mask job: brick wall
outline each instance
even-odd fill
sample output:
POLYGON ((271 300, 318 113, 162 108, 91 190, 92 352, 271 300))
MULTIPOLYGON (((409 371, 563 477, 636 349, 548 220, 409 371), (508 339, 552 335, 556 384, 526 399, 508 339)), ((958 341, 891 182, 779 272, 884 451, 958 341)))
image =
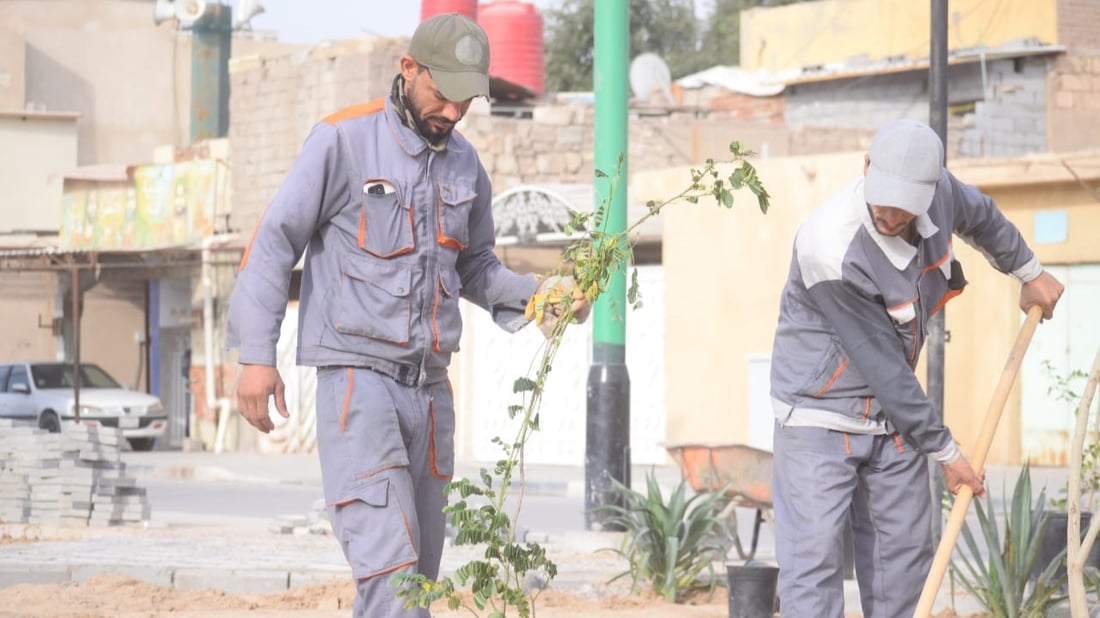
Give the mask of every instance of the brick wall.
POLYGON ((1048 147, 1047 130, 1047 75, 1054 60, 1050 56, 997 60, 986 63, 986 98, 976 102, 973 114, 967 116, 959 140, 960 153, 965 157, 1011 157, 1046 151, 1048 147))
POLYGON ((1100 147, 1100 35, 1100 2, 1093 0, 1060 0, 1058 4, 1058 25, 1059 43, 1066 46, 1068 51, 1054 63, 1049 76, 1050 115, 1048 129, 1051 151, 1060 152, 1100 147))
POLYGON ((1100 40, 1097 35, 1100 24, 1100 3, 1095 0, 1058 0, 1056 12, 1057 16, 1058 43, 1067 47, 1071 55, 1086 54, 1095 54, 1100 47, 1100 40))
MULTIPOLYGON (((969 104, 973 111, 951 116, 948 122, 947 157, 1004 157, 1044 151, 1047 147, 1046 122, 1046 75, 1052 57, 1035 57, 1016 60, 1006 59, 986 62, 985 89, 988 95, 983 95, 982 65, 977 62, 954 65, 948 69, 948 105, 956 109, 965 109, 969 104)), ((897 73, 796 84, 787 89, 785 119, 791 133, 790 150, 793 155, 865 149, 879 126, 896 117, 911 117, 927 122, 929 117, 928 71, 920 70, 897 73)))

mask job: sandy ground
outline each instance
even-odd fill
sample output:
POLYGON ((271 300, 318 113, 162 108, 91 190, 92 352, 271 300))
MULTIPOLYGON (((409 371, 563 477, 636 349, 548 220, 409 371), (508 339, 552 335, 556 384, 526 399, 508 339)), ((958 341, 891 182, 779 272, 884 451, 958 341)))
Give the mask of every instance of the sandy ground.
MULTIPOLYGON (((283 593, 263 595, 232 595, 212 590, 185 592, 119 576, 97 576, 79 585, 15 585, 0 591, 0 616, 15 618, 197 618, 201 617, 236 618, 282 617, 305 618, 346 618, 349 614, 355 591, 350 582, 342 580, 296 588, 283 593)), ((670 616, 693 618, 726 618, 728 614, 725 593, 719 589, 709 601, 704 599, 697 605, 671 605, 659 599, 625 596, 611 596, 599 599, 591 599, 563 592, 546 591, 537 599, 535 615, 540 618, 561 618, 583 616, 594 618, 656 618, 670 616)), ((450 611, 443 607, 433 608, 433 616, 440 618, 471 617, 468 611, 450 611)))
MULTIPOLYGON (((0 590, 0 618, 347 618, 354 596, 354 589, 350 582, 342 580, 296 588, 283 593, 260 595, 232 595, 213 590, 185 592, 119 576, 97 576, 79 585, 16 585, 0 590)), ((535 618, 671 618, 728 618, 729 610, 724 590, 719 590, 709 599, 704 598, 693 604, 672 605, 660 599, 635 596, 611 595, 596 599, 563 592, 544 591, 536 601, 535 618)), ((465 610, 451 611, 442 606, 433 609, 434 618, 468 618, 477 615, 465 610)), ((946 610, 936 618, 956 618, 954 613, 946 610)))
MULTIPOLYGON (((213 589, 190 591, 161 586, 125 576, 101 575, 79 584, 19 585, 0 588, 0 618, 348 618, 355 592, 351 582, 342 578, 319 584, 296 587, 281 593, 236 595, 213 589)), ((675 605, 651 596, 630 595, 626 581, 610 584, 591 585, 575 591, 544 590, 536 600, 534 618, 673 618, 729 618, 727 590, 719 587, 709 599, 704 595, 691 603, 675 605)), ((80 539, 93 534, 85 529, 58 529, 45 532, 31 525, 14 532, 7 529, 0 531, 0 545, 34 543, 45 540, 80 539)), ((164 536, 179 535, 200 540, 206 535, 224 534, 224 530, 198 528, 181 531, 167 530, 96 530, 94 536, 125 539, 137 534, 164 536)), ((433 610, 433 618, 470 618, 488 615, 487 611, 473 613, 467 610, 450 611, 440 602, 433 610)), ((566 552, 550 556, 560 565, 586 559, 591 567, 595 555, 566 552)), ((935 618, 957 618, 949 610, 935 618)), ((617 573, 618 564, 602 565, 617 573)), ((310 537, 302 542, 327 542, 310 537)), ((612 560, 602 553, 600 560, 612 560)))

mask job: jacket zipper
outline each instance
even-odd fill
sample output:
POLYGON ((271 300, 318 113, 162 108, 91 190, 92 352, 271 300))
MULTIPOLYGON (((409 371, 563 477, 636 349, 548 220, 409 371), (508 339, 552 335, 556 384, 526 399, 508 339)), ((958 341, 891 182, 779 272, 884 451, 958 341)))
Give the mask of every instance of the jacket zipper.
MULTIPOLYGON (((438 293, 437 289, 436 256, 436 242, 431 242, 432 234, 426 233, 425 251, 424 294, 422 298, 421 320, 425 337, 422 357, 420 364, 417 385, 423 385, 427 377, 427 364, 429 356, 434 345, 433 334, 433 324, 434 316, 430 313, 425 314, 425 311, 430 311, 434 305, 434 295, 438 293)), ((426 228, 430 233, 431 227, 431 222, 438 219, 438 204, 434 194, 434 187, 431 181, 431 168, 434 161, 435 152, 428 148, 427 164, 425 168, 424 179, 428 195, 428 206, 426 210, 426 228)))
POLYGON ((917 246, 917 263, 919 272, 916 283, 916 294, 915 319, 917 322, 917 326, 914 331, 914 335, 915 339, 910 358, 911 363, 917 358, 917 352, 921 347, 927 335, 927 320, 923 311, 922 282, 925 275, 923 264, 925 263, 924 256, 925 251, 924 242, 919 242, 917 246))

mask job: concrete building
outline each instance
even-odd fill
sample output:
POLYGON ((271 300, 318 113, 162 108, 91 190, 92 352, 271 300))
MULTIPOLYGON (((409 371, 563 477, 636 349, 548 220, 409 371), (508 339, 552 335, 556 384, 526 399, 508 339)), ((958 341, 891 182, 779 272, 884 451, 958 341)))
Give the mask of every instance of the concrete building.
MULTIPOLYGON (((190 413, 188 364, 193 347, 201 367, 202 338, 199 237, 214 229, 215 213, 229 210, 227 191, 211 207, 204 224, 177 238, 141 239, 123 231, 135 201, 189 226, 193 219, 179 216, 167 193, 154 205, 147 195, 129 201, 141 165, 157 161, 167 171, 194 158, 209 157, 210 144, 192 144, 193 33, 176 20, 154 23, 154 2, 111 0, 3 1, 0 8, 0 180, 6 188, 0 200, 0 284, 6 292, 0 300, 0 355, 7 359, 72 359, 79 346, 81 360, 100 364, 126 386, 160 395, 173 418, 165 444, 179 446, 189 430, 190 413)), ((238 53, 284 46, 255 35, 235 37, 238 53)), ((214 144, 215 157, 225 161, 226 153, 214 144)), ((191 184, 175 183, 177 197, 185 187, 191 184)))

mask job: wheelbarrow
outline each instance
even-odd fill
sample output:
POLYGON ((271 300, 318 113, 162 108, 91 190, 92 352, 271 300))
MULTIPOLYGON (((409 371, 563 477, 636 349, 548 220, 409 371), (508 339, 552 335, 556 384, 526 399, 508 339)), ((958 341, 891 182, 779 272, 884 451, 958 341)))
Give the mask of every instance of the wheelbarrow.
POLYGON ((696 493, 723 492, 729 502, 720 516, 732 522, 729 527, 738 556, 743 560, 753 560, 758 544, 760 527, 767 512, 769 519, 772 508, 772 452, 740 444, 712 445, 686 444, 665 447, 667 451, 680 467, 682 476, 696 493), (751 543, 746 553, 741 542, 734 509, 739 507, 755 509, 751 543))

